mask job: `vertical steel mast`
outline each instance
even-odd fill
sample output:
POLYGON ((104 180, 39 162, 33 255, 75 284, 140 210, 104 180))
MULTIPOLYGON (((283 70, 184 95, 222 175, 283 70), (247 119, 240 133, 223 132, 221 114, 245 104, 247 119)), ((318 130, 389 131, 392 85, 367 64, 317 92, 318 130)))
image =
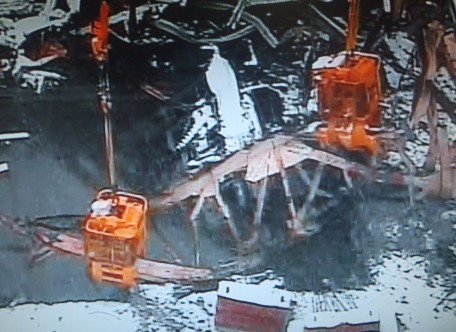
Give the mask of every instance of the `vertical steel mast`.
POLYGON ((108 30, 109 22, 109 8, 106 1, 102 1, 99 18, 95 23, 93 28, 94 36, 92 44, 94 55, 98 63, 99 76, 97 90, 98 101, 99 107, 103 114, 104 118, 104 131, 105 149, 108 166, 108 173, 110 186, 114 193, 117 185, 116 181, 116 177, 113 145, 111 120, 110 118, 111 106, 108 71, 108 38, 109 34, 108 30))
POLYGON ((353 52, 356 46, 356 42, 359 22, 358 23, 359 17, 359 12, 360 0, 349 0, 350 5, 348 27, 346 45, 346 51, 349 53, 353 52))

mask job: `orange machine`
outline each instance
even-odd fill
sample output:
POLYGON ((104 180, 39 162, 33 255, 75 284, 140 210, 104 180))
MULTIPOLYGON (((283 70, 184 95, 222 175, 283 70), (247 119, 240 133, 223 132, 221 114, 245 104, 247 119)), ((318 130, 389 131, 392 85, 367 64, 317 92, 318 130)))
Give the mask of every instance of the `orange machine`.
POLYGON ((144 197, 130 193, 106 189, 99 192, 97 198, 92 205, 92 213, 85 218, 83 231, 85 248, 85 253, 89 260, 89 274, 94 281, 114 283, 129 288, 134 286, 138 277, 135 265, 138 257, 145 257, 148 203, 144 197))
POLYGON ((108 53, 108 39, 109 33, 108 29, 109 25, 109 7, 106 1, 102 1, 100 8, 100 14, 99 19, 95 21, 92 25, 92 32, 94 36, 92 39, 92 50, 95 57, 98 61, 106 61, 108 53))
POLYGON ((346 50, 334 57, 327 57, 326 61, 316 65, 313 70, 313 75, 317 90, 320 114, 327 123, 326 127, 320 128, 318 132, 319 140, 322 145, 338 146, 351 151, 366 151, 374 156, 380 152, 380 146, 372 132, 381 125, 381 116, 378 104, 381 97, 380 76, 380 58, 375 55, 357 52, 353 51, 355 47, 358 22, 359 0, 351 0, 346 50))
POLYGON ((92 204, 90 215, 84 220, 83 229, 85 254, 89 261, 89 274, 93 280, 101 282, 109 282, 129 288, 135 285, 137 277, 136 260, 140 257, 144 257, 145 253, 147 229, 148 201, 142 196, 117 190, 111 122, 110 117, 111 106, 107 65, 108 61, 108 5, 103 0, 100 10, 100 19, 96 22, 94 32, 95 36, 92 41, 93 50, 100 72, 98 86, 98 104, 104 116, 104 130, 105 146, 109 177, 110 189, 101 190, 98 194, 97 198, 92 204))

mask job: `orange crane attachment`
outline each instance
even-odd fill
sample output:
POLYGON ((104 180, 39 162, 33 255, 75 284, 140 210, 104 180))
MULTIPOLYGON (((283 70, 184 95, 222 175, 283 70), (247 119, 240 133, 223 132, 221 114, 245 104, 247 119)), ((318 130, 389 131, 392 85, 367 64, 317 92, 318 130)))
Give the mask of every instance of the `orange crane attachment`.
POLYGON ((92 33, 94 36, 92 39, 92 50, 95 57, 98 61, 107 61, 108 51, 108 39, 109 33, 108 29, 109 25, 109 7, 106 1, 103 0, 100 7, 100 14, 98 19, 93 22, 92 27, 92 33))
POLYGON ((350 151, 364 151, 375 156, 381 152, 380 144, 373 134, 375 127, 381 127, 381 115, 378 105, 381 97, 380 74, 380 58, 376 55, 358 52, 354 51, 356 43, 356 37, 358 26, 359 0, 351 0, 347 38, 345 51, 313 69, 313 75, 317 90, 320 115, 327 123, 327 127, 319 128, 318 135, 321 145, 337 146, 350 151))
POLYGON ((140 195, 117 190, 115 171, 114 153, 110 115, 111 111, 111 103, 108 74, 108 38, 109 8, 106 1, 102 1, 100 9, 100 17, 94 24, 92 44, 94 56, 98 63, 99 71, 98 94, 98 105, 104 116, 104 129, 105 147, 108 169, 110 189, 104 189, 99 192, 91 207, 91 212, 85 219, 83 225, 84 249, 85 255, 88 259, 90 277, 95 281, 113 283, 128 288, 134 287, 138 278, 136 263, 137 259, 145 257, 146 249, 148 206, 148 200, 140 195))
POLYGON ((85 218, 83 232, 85 253, 89 261, 89 274, 93 281, 113 283, 128 288, 135 286, 138 275, 136 264, 138 257, 145 257, 146 250, 148 201, 142 196, 119 191, 114 192, 109 189, 100 191, 94 204, 98 204, 99 209, 93 208, 91 214, 85 218), (105 213, 101 212, 104 207, 108 207, 105 213))

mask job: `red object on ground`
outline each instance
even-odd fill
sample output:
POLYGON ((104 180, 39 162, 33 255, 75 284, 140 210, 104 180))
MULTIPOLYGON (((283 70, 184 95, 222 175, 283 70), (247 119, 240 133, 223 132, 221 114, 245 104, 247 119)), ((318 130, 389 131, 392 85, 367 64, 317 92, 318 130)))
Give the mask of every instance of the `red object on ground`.
POLYGON ((218 331, 233 331, 256 332, 275 332, 286 331, 286 328, 291 310, 283 308, 265 306, 254 303, 244 302, 220 296, 219 295, 217 304, 216 325, 218 331))
POLYGON ((33 60, 38 60, 45 57, 56 55, 63 58, 68 57, 68 50, 59 42, 55 40, 48 40, 46 41, 45 41, 35 49, 30 52, 30 56, 29 57, 33 60))
POLYGON ((373 322, 369 322, 356 324, 344 323, 331 328, 326 327, 318 328, 305 328, 303 332, 380 332, 380 321, 375 321, 373 322))

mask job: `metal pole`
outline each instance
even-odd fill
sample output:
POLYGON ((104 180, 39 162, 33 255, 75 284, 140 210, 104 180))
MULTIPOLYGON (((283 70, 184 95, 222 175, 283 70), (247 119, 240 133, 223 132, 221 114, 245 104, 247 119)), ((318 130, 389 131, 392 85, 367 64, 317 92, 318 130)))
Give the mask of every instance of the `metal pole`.
POLYGON ((349 0, 350 4, 349 15, 348 25, 348 29, 346 45, 346 50, 347 52, 351 52, 355 49, 358 29, 359 11, 359 6, 360 0, 349 0))
POLYGON ((111 121, 110 116, 111 106, 108 71, 108 41, 109 33, 108 29, 109 23, 109 7, 106 1, 103 0, 100 7, 99 19, 97 21, 94 26, 95 39, 93 45, 92 44, 95 57, 97 59, 99 68, 98 91, 99 106, 104 116, 104 130, 105 150, 108 167, 109 184, 114 195, 116 188, 116 182, 114 156, 111 121))
POLYGON ((104 62, 100 64, 99 100, 100 106, 104 116, 104 128, 105 150, 108 167, 109 184, 113 191, 114 192, 116 188, 116 179, 115 170, 114 153, 112 135, 112 129, 110 116, 111 106, 109 87, 109 82, 107 70, 107 63, 104 62))

